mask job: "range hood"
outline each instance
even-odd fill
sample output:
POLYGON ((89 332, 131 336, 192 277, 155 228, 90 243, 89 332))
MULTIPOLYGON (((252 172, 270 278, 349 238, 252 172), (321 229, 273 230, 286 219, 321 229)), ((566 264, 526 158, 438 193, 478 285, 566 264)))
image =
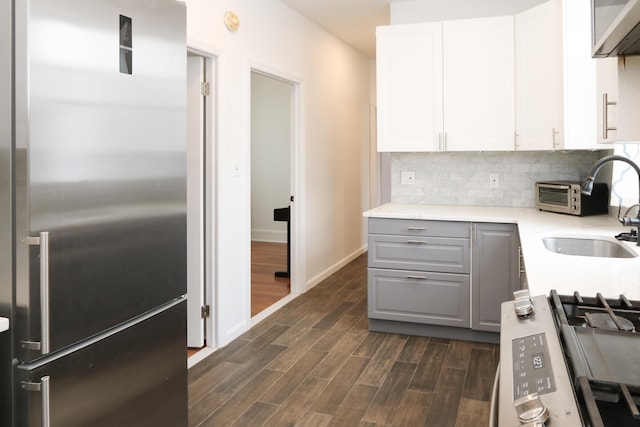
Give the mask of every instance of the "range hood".
POLYGON ((592 57, 606 57, 626 55, 640 55, 640 0, 591 0, 592 16, 592 57))

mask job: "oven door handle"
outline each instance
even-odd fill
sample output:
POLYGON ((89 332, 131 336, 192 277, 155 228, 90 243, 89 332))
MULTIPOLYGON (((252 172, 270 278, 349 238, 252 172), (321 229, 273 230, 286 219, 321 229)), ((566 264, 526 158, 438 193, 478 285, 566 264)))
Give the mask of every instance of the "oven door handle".
POLYGON ((498 409, 499 391, 500 363, 498 363, 492 389, 490 404, 489 427, 498 427, 498 409))

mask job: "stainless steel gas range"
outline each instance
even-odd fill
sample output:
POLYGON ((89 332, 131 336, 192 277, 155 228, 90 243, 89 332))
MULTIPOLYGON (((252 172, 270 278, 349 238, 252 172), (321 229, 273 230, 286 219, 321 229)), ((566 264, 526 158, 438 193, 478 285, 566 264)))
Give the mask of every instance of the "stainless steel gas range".
POLYGON ((617 299, 605 299, 600 293, 593 297, 583 297, 576 292, 570 296, 558 295, 556 291, 551 291, 550 295, 530 297, 527 290, 514 293, 515 300, 502 304, 500 350, 501 362, 494 389, 491 425, 501 427, 521 425, 531 427, 571 427, 575 426, 606 427, 640 426, 640 333, 640 301, 630 301, 623 296, 617 299))

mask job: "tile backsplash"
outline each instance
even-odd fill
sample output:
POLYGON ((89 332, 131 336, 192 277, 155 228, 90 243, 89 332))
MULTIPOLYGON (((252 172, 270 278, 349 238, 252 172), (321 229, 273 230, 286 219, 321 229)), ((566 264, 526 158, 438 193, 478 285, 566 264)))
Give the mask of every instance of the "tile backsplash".
POLYGON ((435 153, 393 153, 391 159, 391 203, 404 203, 444 205, 460 205, 526 207, 534 207, 534 186, 536 181, 551 180, 568 180, 579 181, 585 178, 593 163, 605 153, 597 151, 569 151, 565 152, 457 152, 435 153), (401 184, 400 177, 402 171, 415 171, 415 184, 401 184), (490 188, 490 175, 497 174, 498 180, 498 188, 490 188))

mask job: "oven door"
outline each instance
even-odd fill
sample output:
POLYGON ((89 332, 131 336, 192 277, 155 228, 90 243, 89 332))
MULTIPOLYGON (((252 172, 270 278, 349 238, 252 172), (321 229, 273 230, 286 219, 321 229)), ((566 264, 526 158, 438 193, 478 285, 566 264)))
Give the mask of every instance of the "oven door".
POLYGON ((493 384, 490 404, 489 427, 499 427, 498 420, 499 389, 500 367, 498 366, 495 376, 493 384))

